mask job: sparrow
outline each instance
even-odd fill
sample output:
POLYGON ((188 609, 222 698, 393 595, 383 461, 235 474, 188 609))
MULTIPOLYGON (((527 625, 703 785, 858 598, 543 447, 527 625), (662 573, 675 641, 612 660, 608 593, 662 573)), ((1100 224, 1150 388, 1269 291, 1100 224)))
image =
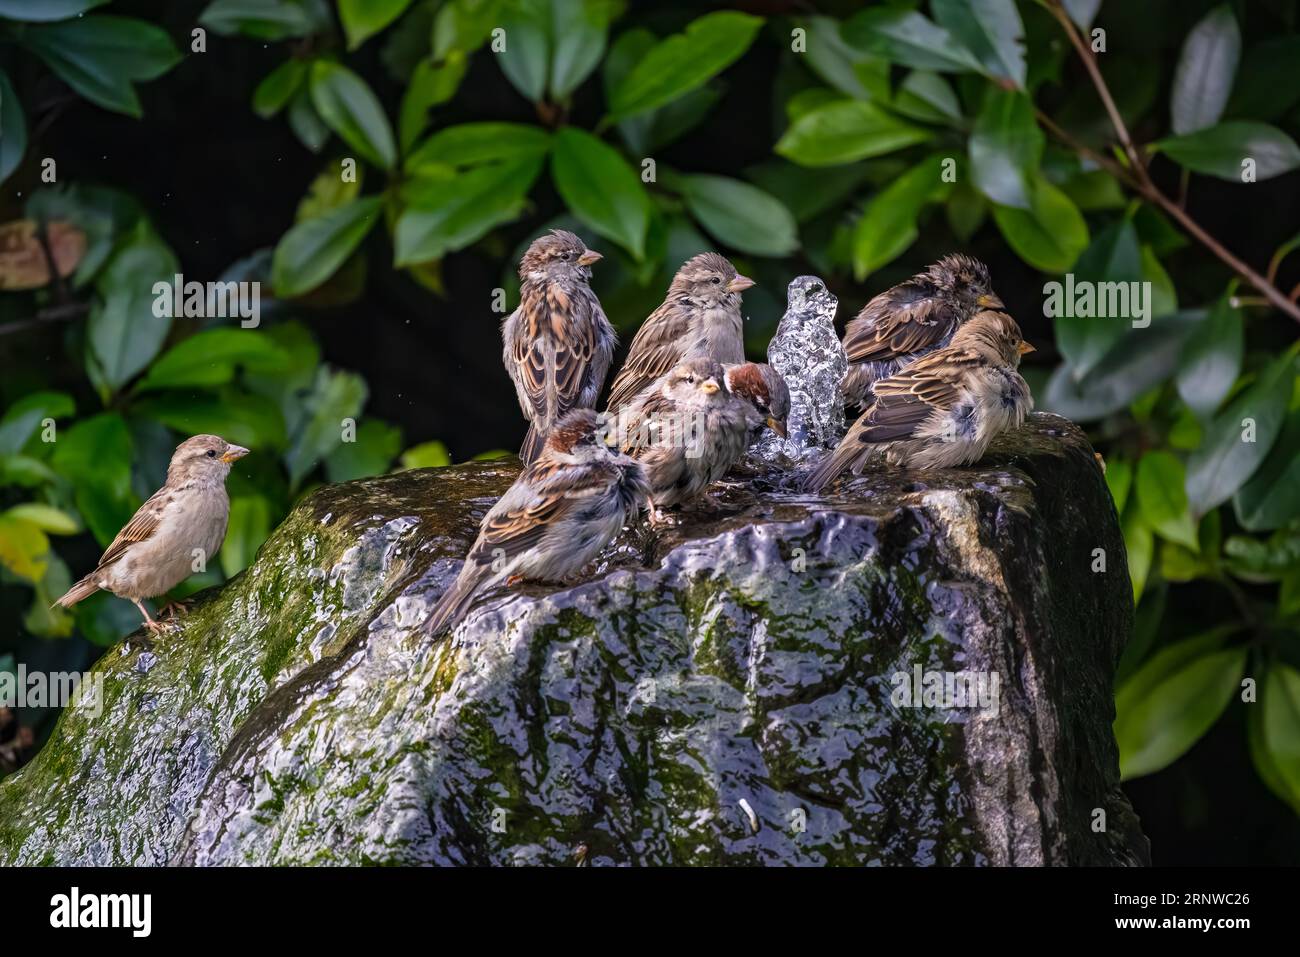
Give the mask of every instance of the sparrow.
POLYGON ((181 443, 172 455, 164 484, 139 509, 109 545, 94 570, 77 582, 55 604, 68 609, 101 589, 133 602, 144 617, 144 627, 156 634, 165 627, 152 618, 141 600, 162 595, 186 579, 194 570, 195 559, 210 560, 222 546, 227 527, 230 503, 224 484, 233 463, 249 451, 213 435, 197 435, 181 443))
POLYGON ((769 363, 793 388, 789 411, 790 440, 767 439, 763 452, 782 453, 798 458, 815 449, 833 447, 844 431, 844 405, 841 385, 849 365, 834 324, 839 301, 816 276, 799 276, 789 283, 787 309, 767 349, 769 363))
POLYGON ((620 414, 619 429, 623 451, 643 464, 649 484, 649 508, 652 525, 663 508, 684 504, 698 497, 742 458, 749 444, 750 430, 762 415, 753 402, 726 390, 724 366, 710 358, 698 357, 678 364, 620 414))
POLYGON ((706 252, 695 256, 682 265, 671 283, 665 300, 645 321, 633 339, 628 356, 611 389, 607 410, 615 414, 686 359, 704 357, 722 363, 744 363, 743 322, 740 310, 742 292, 754 285, 754 281, 738 273, 732 263, 718 253, 706 252))
POLYGON ((750 418, 748 445, 752 445, 761 438, 766 430, 770 430, 783 438, 787 435, 787 420, 790 410, 790 392, 783 377, 770 365, 762 363, 745 363, 737 365, 724 366, 724 383, 730 394, 749 401, 754 413, 750 418))
POLYGON ((537 459, 552 426, 567 412, 576 408, 594 408, 608 371, 618 339, 590 285, 591 265, 604 257, 586 247, 578 236, 563 230, 552 230, 551 234, 537 238, 523 255, 518 271, 522 283, 520 306, 502 323, 503 362, 515 386, 519 402, 529 428, 519 453, 525 465, 537 459))
POLYGON ((988 269, 982 262, 963 254, 950 254, 911 278, 872 298, 847 325, 843 343, 850 365, 842 390, 848 403, 864 406, 870 401, 869 388, 874 381, 891 376, 921 356, 948 345, 957 329, 982 309, 1005 309, 1001 300, 992 290, 988 269))
POLYGON ((895 375, 876 381, 871 388, 873 400, 837 447, 806 481, 805 489, 818 492, 848 468, 857 473, 873 458, 883 457, 890 465, 921 469, 953 467, 977 462, 997 434, 1020 426, 1033 404, 1029 387, 1018 371, 1021 357, 1035 349, 1024 341, 1017 323, 1006 313, 984 309, 958 329, 949 345, 928 354, 895 375))
POLYGON ((564 415, 551 430, 537 459, 529 464, 483 519, 478 536, 454 582, 439 600, 422 627, 434 637, 447 632, 459 622, 476 598, 503 581, 507 586, 523 580, 561 581, 580 572, 639 513, 649 492, 643 466, 611 447, 617 444, 617 434, 603 417, 589 409, 574 409, 564 415))

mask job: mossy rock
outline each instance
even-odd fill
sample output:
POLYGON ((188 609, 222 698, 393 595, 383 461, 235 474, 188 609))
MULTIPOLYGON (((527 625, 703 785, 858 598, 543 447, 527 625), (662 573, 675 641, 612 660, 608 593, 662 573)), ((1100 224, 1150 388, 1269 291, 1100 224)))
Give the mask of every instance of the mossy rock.
POLYGON ((457 569, 484 512, 516 475, 517 462, 496 462, 410 472, 319 489, 303 501, 237 579, 202 596, 181 627, 146 651, 135 637, 97 663, 105 685, 102 715, 68 708, 50 741, 30 765, 0 784, 0 862, 7 864, 1143 864, 1148 847, 1118 783, 1111 676, 1132 627, 1132 598, 1119 524, 1099 467, 1081 431, 1063 419, 1039 413, 973 469, 867 474, 818 499, 788 489, 788 476, 766 472, 726 486, 715 505, 664 531, 632 530, 613 546, 588 581, 573 587, 528 586, 484 598, 452 636, 433 642, 417 626, 457 569), (976 672, 999 682, 995 707, 900 707, 895 687, 917 664, 926 672, 976 672), (1096 548, 1106 552, 1105 572, 1093 572, 1096 548))

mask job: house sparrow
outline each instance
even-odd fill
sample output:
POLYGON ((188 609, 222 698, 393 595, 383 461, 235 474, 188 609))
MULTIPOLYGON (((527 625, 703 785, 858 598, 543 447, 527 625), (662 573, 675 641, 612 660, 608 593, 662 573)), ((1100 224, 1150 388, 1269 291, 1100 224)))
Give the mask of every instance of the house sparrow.
POLYGON ((762 419, 751 400, 730 394, 725 385, 722 364, 700 356, 679 364, 619 415, 623 450, 644 464, 650 488, 649 503, 651 522, 655 522, 661 509, 694 500, 742 458, 748 446, 750 428, 762 419))
POLYGON ((909 279, 874 297, 847 325, 843 343, 850 365, 842 390, 848 403, 864 406, 872 400, 869 391, 872 382, 891 376, 925 354, 948 345, 957 329, 982 309, 1004 309, 1003 303, 992 290, 988 269, 983 263, 963 254, 951 254, 909 279))
POLYGON ((615 414, 684 360, 703 357, 722 363, 744 363, 743 324, 740 309, 742 291, 754 285, 754 281, 738 273, 732 263, 718 253, 706 252, 695 256, 682 265, 671 283, 665 300, 641 326, 631 344, 628 356, 612 387, 607 410, 615 414))
POLYGON ((157 634, 163 627, 150 616, 140 600, 162 595, 192 574, 196 557, 206 562, 220 549, 226 532, 230 504, 224 484, 232 463, 249 452, 214 435, 197 435, 180 444, 171 458, 165 482, 140 508, 110 544, 94 570, 75 584, 55 604, 69 608, 101 589, 132 601, 143 615, 145 628, 157 634))
POLYGON ((915 468, 942 468, 973 463, 980 458, 993 438, 1001 432, 1019 426, 1034 404, 1027 384, 1018 371, 1021 357, 1035 349, 1023 340, 1018 324, 1005 313, 985 309, 959 328, 948 346, 930 353, 895 375, 875 382, 871 389, 874 399, 837 447, 806 481, 805 489, 818 492, 849 467, 857 474, 873 457, 882 457, 891 465, 915 468))
POLYGON ((605 379, 618 339, 590 285, 591 265, 602 258, 601 254, 587 249, 581 239, 568 231, 553 230, 551 234, 537 238, 520 260, 521 298, 519 307, 503 322, 504 364, 516 388, 520 406, 530 425, 519 454, 526 465, 536 459, 554 422, 573 408, 594 408, 605 379))
POLYGON ((454 627, 478 596, 501 581, 509 585, 521 580, 558 581, 580 572, 636 516, 646 499, 648 488, 641 465, 610 447, 618 438, 605 419, 589 409, 575 409, 563 416, 552 429, 538 458, 527 467, 483 519, 478 536, 453 584, 442 596, 424 624, 425 630, 436 637, 454 627))
POLYGON ((724 366, 724 383, 731 394, 749 402, 754 412, 749 422, 749 445, 753 445, 763 434, 768 428, 782 438, 786 437, 786 424, 790 409, 790 392, 783 377, 767 364, 755 363, 724 366))

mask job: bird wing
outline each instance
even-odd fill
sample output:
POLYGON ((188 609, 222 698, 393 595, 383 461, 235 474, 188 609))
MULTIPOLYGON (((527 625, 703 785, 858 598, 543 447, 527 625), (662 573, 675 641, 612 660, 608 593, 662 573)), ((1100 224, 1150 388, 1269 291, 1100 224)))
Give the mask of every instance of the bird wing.
POLYGON ((853 430, 859 442, 874 443, 907 438, 936 411, 948 411, 956 405, 965 391, 964 382, 966 370, 980 362, 980 356, 969 349, 945 349, 924 357, 894 376, 877 381, 871 389, 876 399, 855 425, 853 430))
POLYGON ((146 541, 154 535, 160 525, 163 514, 172 501, 172 491, 164 487, 156 492, 138 509, 132 518, 113 540, 101 557, 95 571, 101 570, 120 559, 131 546, 146 541))
POLYGON ((573 295, 557 283, 548 283, 544 289, 529 290, 529 298, 521 304, 516 322, 521 324, 511 342, 511 369, 526 417, 546 431, 562 415, 578 405, 584 392, 598 393, 601 382, 592 383, 593 376, 598 375, 602 381, 607 370, 612 345, 602 341, 601 330, 609 324, 594 295, 573 295))
POLYGON ((667 373, 680 361, 690 324, 688 311, 674 300, 666 300, 646 320, 633 338, 627 359, 614 382, 607 405, 607 411, 615 412, 631 401, 651 384, 667 373))
POLYGON ((955 331, 960 318, 956 309, 939 298, 916 287, 905 285, 905 290, 894 289, 878 296, 846 328, 844 345, 848 359, 852 362, 878 361, 912 354, 939 346, 955 331))
POLYGON ((656 390, 644 394, 634 403, 625 418, 626 433, 620 437, 621 450, 626 454, 636 457, 640 453, 658 444, 656 437, 646 425, 651 422, 660 422, 663 429, 671 420, 676 408, 676 403, 656 390))

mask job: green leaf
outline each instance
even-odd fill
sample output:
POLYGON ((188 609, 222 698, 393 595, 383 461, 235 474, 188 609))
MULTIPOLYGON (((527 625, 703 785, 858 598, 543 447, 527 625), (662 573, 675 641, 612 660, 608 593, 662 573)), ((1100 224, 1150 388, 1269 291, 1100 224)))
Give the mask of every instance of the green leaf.
POLYGON ((397 151, 389 121, 380 102, 363 79, 340 64, 327 61, 317 61, 311 66, 310 89, 312 103, 324 123, 367 160, 385 169, 393 169, 397 160, 397 151))
POLYGON ((1104 476, 1115 506, 1116 512, 1122 514, 1126 504, 1132 484, 1133 470, 1131 463, 1123 459, 1107 459, 1104 476))
POLYGON ((506 6, 501 22, 506 44, 505 50, 497 53, 495 57, 506 77, 521 95, 535 103, 541 102, 545 95, 549 69, 550 43, 550 13, 548 0, 521 0, 506 6))
POLYGON ((1300 408, 1289 414, 1275 445, 1254 476, 1234 496, 1234 507, 1239 523, 1249 531, 1269 530, 1283 527, 1300 517, 1300 408))
POLYGON ((985 96, 983 105, 968 143, 972 179, 978 189, 994 203, 1030 211, 1032 183, 1042 157, 1045 139, 1035 120, 1033 102, 1023 93, 990 88, 985 96))
POLYGON ((0 564, 17 576, 32 583, 38 582, 47 570, 50 552, 48 538, 37 524, 9 513, 0 513, 0 564))
POLYGON ((0 418, 0 455, 13 455, 19 453, 35 435, 44 420, 69 417, 75 413, 75 405, 72 397, 63 392, 41 391, 24 396, 11 404, 0 418))
POLYGON ((288 298, 301 295, 317 287, 333 274, 359 245, 378 220, 382 201, 380 197, 365 197, 346 204, 328 213, 296 224, 282 237, 275 250, 272 265, 272 282, 277 298, 288 298))
POLYGON ((354 373, 342 372, 321 368, 318 372, 313 388, 306 400, 307 416, 293 437, 284 458, 292 486, 296 488, 320 461, 336 449, 342 442, 343 419, 357 419, 366 401, 368 392, 364 379, 354 373))
POLYGON ((326 477, 332 482, 342 482, 386 473, 401 449, 402 436, 400 428, 379 420, 369 419, 358 424, 355 435, 355 441, 341 443, 325 460, 326 477))
POLYGON ((892 103, 894 110, 904 116, 924 122, 959 125, 963 119, 960 103, 949 82, 941 76, 931 72, 915 70, 910 72, 900 85, 892 103))
POLYGON ((75 535, 82 529, 76 518, 57 508, 43 503, 28 502, 11 507, 2 514, 30 522, 45 532, 60 535, 75 535))
POLYGON ((605 50, 610 19, 614 11, 614 3, 597 0, 550 0, 551 18, 550 31, 551 41, 548 87, 551 97, 561 101, 566 100, 585 80, 598 65, 605 50))
POLYGON ((1127 780, 1162 770, 1187 752, 1217 721, 1237 691, 1247 652, 1244 646, 1206 652, 1203 640, 1191 639, 1174 645, 1153 656, 1116 694, 1115 736, 1119 746, 1121 779, 1127 780))
POLYGON ((227 578, 232 577, 251 565, 258 549, 268 536, 272 527, 271 506, 265 497, 258 495, 232 497, 231 501, 226 535, 220 551, 221 568, 227 578))
POLYGON ((1177 378, 1177 389, 1184 402, 1195 412, 1203 417, 1213 413, 1231 390, 1241 370, 1244 346, 1244 329, 1241 311, 1233 307, 1226 296, 1220 299, 1188 340, 1181 358, 1177 378))
POLYGON ((845 22, 843 36, 850 44, 906 67, 943 72, 961 72, 980 71, 981 65, 971 52, 955 40, 949 32, 915 11, 885 8, 862 11, 845 22))
POLYGON ((6 180, 20 164, 26 150, 27 142, 26 122, 21 103, 14 90, 6 73, 0 69, 0 182, 6 180))
POLYGON ((763 23, 761 18, 734 11, 721 11, 704 15, 690 23, 684 32, 666 38, 653 47, 612 91, 609 104, 612 120, 622 119, 657 108, 699 87, 740 58, 752 43, 763 23))
POLYGON ((1271 122, 1279 119, 1300 100, 1300 84, 1296 84, 1296 66, 1300 61, 1300 35, 1293 34, 1265 39, 1251 47, 1241 62, 1226 112, 1230 118, 1246 118, 1271 122))
POLYGON ((242 35, 261 40, 272 41, 304 36, 329 26, 328 19, 322 24, 314 14, 310 0, 214 0, 203 12, 198 20, 201 25, 221 35, 242 35))
POLYGON ((865 52, 843 41, 840 22, 829 16, 814 16, 801 23, 807 34, 806 62, 812 71, 837 90, 856 99, 868 99, 888 93, 888 61, 865 52), (869 86, 863 77, 870 77, 874 81, 869 86), (884 81, 877 90, 877 77, 884 81))
POLYGON ((139 20, 112 16, 91 15, 59 22, 28 27, 22 34, 22 43, 43 60, 52 71, 83 97, 104 108, 136 117, 141 117, 141 107, 132 82, 152 80, 166 72, 181 59, 165 30, 139 20))
POLYGON ((1008 80, 1018 88, 1024 89, 1026 73, 1024 26, 1013 0, 932 0, 931 8, 935 19, 957 41, 966 47, 983 65, 984 72, 991 76, 1008 80))
POLYGON ((131 464, 134 459, 134 446, 126 423, 118 413, 104 413, 79 421, 63 432, 55 446, 51 461, 52 468, 74 485, 76 505, 83 519, 101 545, 106 545, 129 520, 138 502, 131 490, 131 464))
POLYGON ((254 450, 283 448, 286 443, 286 428, 283 416, 275 404, 262 396, 228 389, 216 394, 201 392, 165 392, 142 399, 133 406, 139 414, 157 421, 185 435, 216 434, 227 440, 254 450))
POLYGON ((401 457, 400 464, 402 470, 409 469, 447 466, 451 464, 451 457, 446 447, 442 442, 432 441, 414 446, 404 452, 401 457))
POLYGON ((1255 383, 1206 426, 1204 445, 1189 457, 1187 486, 1189 499, 1194 513, 1199 516, 1230 498, 1255 472, 1267 455, 1280 431, 1285 417, 1294 379, 1295 348, 1293 347, 1261 373, 1255 383))
POLYGON ((1063 273, 1069 270, 1089 243, 1087 224, 1078 210, 1064 193, 1041 177, 1034 180, 1031 189, 1031 207, 1028 211, 995 204, 993 208, 994 219, 1003 235, 1019 257, 1042 272, 1063 273))
POLYGON ((108 0, 0 0, 0 18, 26 22, 45 22, 63 20, 78 16, 87 11, 108 2, 108 0))
POLYGON ((1240 55, 1241 39, 1239 27, 1230 7, 1225 4, 1213 9, 1192 28, 1184 42, 1175 72, 1171 97, 1171 124, 1174 133, 1180 135, 1211 127, 1220 120, 1230 95, 1240 55))
POLYGON ((176 259, 168 247, 151 235, 143 234, 118 251, 106 266, 97 283, 102 299, 92 306, 87 324, 87 347, 103 380, 114 392, 149 365, 161 347, 171 327, 172 316, 157 316, 154 310, 157 294, 153 288, 156 283, 167 283, 165 297, 171 299, 171 285, 178 270, 176 259))
POLYGON ((1102 0, 1062 0, 1062 4, 1073 22, 1082 29, 1086 31, 1090 27, 1100 8, 1102 0))
POLYGON ((408 83, 399 111, 399 135, 402 151, 409 150, 428 123, 430 109, 452 99, 458 90, 467 69, 469 61, 467 55, 459 50, 452 50, 440 61, 422 60, 417 64, 408 83))
POLYGON ((798 233, 794 218, 784 204, 761 189, 743 181, 719 176, 698 174, 681 177, 682 194, 689 211, 706 230, 722 243, 736 250, 754 255, 776 257, 788 255, 798 248, 798 233))
POLYGON ((644 257, 646 236, 650 217, 650 201, 639 176, 617 151, 590 134, 571 127, 565 127, 556 134, 552 158, 552 174, 557 189, 571 211, 592 229, 623 246, 638 262, 644 257))
POLYGON ((1150 149, 1163 152, 1175 162, 1190 170, 1235 182, 1243 182, 1244 161, 1253 159, 1255 180, 1260 181, 1284 174, 1300 166, 1300 148, 1290 136, 1275 127, 1263 123, 1243 121, 1230 121, 1182 136, 1167 138, 1150 145, 1150 149))
POLYGON ((418 173, 422 166, 466 167, 485 163, 544 155, 550 150, 551 138, 548 132, 540 127, 527 124, 496 122, 474 122, 444 128, 430 136, 407 157, 404 166, 408 172, 418 173))
POLYGON ((304 87, 292 100, 289 107, 288 118, 291 129, 306 148, 313 153, 319 153, 329 137, 329 130, 313 105, 309 90, 304 87))
POLYGON ((296 59, 288 59, 264 78, 255 89, 252 104, 253 110, 262 118, 270 118, 283 109, 302 88, 308 74, 308 65, 304 61, 296 59))
POLYGON ((201 331, 172 347, 155 362, 136 388, 137 392, 166 388, 190 388, 223 385, 232 380, 237 367, 243 367, 255 372, 271 374, 284 370, 290 362, 288 354, 269 338, 244 329, 213 328, 201 331))
POLYGON ((1124 539, 1128 566, 1135 602, 1141 598, 1150 570, 1154 555, 1154 540, 1152 531, 1142 518, 1140 509, 1135 502, 1130 502, 1122 517, 1121 526, 1124 539))
POLYGON ((804 115, 792 124, 774 147, 777 153, 804 166, 825 166, 842 164, 895 151, 911 145, 933 139, 930 131, 899 119, 871 102, 845 100, 826 104, 804 115))
POLYGON ((1145 522, 1157 533, 1167 540, 1181 544, 1194 551, 1199 549, 1197 531, 1188 507, 1185 485, 1185 469, 1183 463, 1171 453, 1159 451, 1145 453, 1139 462, 1136 483, 1137 498, 1145 522))
POLYGON ((339 17, 348 41, 348 49, 353 50, 359 47, 370 37, 386 28, 408 8, 412 0, 338 0, 339 17))
POLYGON ((1141 255, 1132 221, 1124 217, 1105 228, 1079 257, 1074 268, 1075 283, 1062 283, 1059 304, 1053 305, 1054 297, 1049 297, 1048 308, 1055 316, 1054 323, 1058 348, 1070 365, 1074 376, 1080 379, 1092 372, 1116 343, 1128 334, 1137 318, 1135 304, 1130 301, 1129 293, 1141 279, 1141 255), (1073 302, 1069 302, 1071 287, 1076 290, 1073 302))
POLYGON ((295 220, 299 222, 321 216, 343 206, 359 197, 364 179, 362 167, 355 170, 356 176, 344 177, 341 173, 341 163, 331 162, 312 180, 305 195, 300 201, 295 214, 295 220))
POLYGON ((1265 783, 1300 815, 1300 672, 1279 660, 1270 664, 1263 680, 1258 705, 1249 709, 1252 718, 1259 719, 1252 737, 1252 754, 1255 755, 1257 743, 1260 752, 1256 757, 1257 768, 1262 756, 1267 773, 1262 773, 1265 783))
POLYGON ((941 178, 942 157, 935 156, 928 159, 897 178, 873 198, 854 229, 853 242, 854 277, 860 282, 873 272, 902 254, 917 238, 917 218, 923 206, 938 194, 944 185, 941 178))
POLYGON ((395 263, 401 267, 438 259, 448 252, 463 248, 483 237, 494 227, 517 217, 526 203, 527 195, 542 167, 542 156, 535 156, 477 168, 451 179, 441 178, 413 182, 407 206, 397 221, 394 232, 395 263))

